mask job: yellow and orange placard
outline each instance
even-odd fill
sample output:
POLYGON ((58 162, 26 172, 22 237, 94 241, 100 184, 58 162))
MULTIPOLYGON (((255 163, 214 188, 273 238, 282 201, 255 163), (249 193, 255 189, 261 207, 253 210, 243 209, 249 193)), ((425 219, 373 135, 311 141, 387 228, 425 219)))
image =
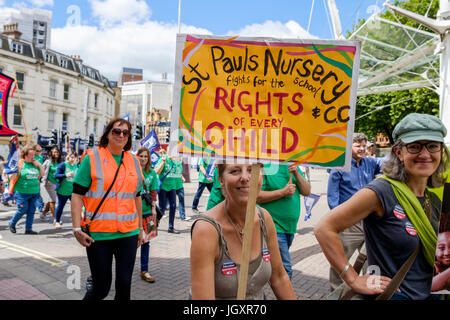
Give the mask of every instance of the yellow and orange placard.
POLYGON ((349 168, 351 157, 351 140, 354 122, 360 43, 353 41, 281 39, 263 38, 203 36, 182 34, 177 36, 177 50, 175 68, 174 105, 172 117, 172 134, 176 134, 170 145, 171 153, 176 154, 223 159, 247 159, 263 162, 295 163, 312 166, 349 168))

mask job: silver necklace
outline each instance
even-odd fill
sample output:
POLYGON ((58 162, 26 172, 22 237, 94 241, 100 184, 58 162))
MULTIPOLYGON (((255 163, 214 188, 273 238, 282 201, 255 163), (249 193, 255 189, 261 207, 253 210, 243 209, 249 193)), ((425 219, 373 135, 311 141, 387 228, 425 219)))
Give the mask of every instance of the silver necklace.
POLYGON ((244 228, 243 228, 239 231, 235 224, 232 220, 226 208, 227 203, 225 201, 224 206, 225 215, 227 216, 227 217, 229 221, 233 227, 241 243, 242 243, 244 234, 244 228))

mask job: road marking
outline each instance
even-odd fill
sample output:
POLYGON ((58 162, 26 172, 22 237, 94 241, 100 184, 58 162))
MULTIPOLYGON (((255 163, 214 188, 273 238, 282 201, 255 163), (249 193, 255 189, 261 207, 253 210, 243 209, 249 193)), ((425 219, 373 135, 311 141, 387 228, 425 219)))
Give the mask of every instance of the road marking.
POLYGON ((7 216, 11 215, 11 216, 18 210, 12 210, 14 211, 10 211, 0 212, 0 216, 7 216))
POLYGON ((38 251, 23 247, 6 241, 0 240, 0 246, 4 247, 4 248, 24 254, 34 258, 41 261, 48 263, 53 266, 60 268, 64 268, 70 264, 66 261, 51 256, 38 251))

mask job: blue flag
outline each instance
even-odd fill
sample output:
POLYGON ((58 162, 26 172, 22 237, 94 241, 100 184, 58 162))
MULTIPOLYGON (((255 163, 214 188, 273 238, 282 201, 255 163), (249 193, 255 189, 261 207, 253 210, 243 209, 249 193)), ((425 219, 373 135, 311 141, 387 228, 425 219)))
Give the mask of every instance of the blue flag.
POLYGON ((216 161, 217 160, 211 160, 205 171, 206 171, 207 177, 208 178, 214 178, 215 165, 216 161))
POLYGON ((11 174, 18 173, 19 150, 18 136, 15 136, 11 141, 10 149, 10 153, 9 153, 7 162, 4 168, 5 175, 6 174, 11 174))
POLYGON ((160 157, 153 149, 151 152, 151 157, 152 167, 154 167, 158 161, 160 157))
POLYGON ((144 147, 148 148, 151 151, 160 147, 160 144, 155 130, 153 129, 145 138, 140 141, 141 146, 144 147))
POLYGON ((304 221, 306 221, 311 218, 311 213, 312 209, 319 200, 320 199, 320 195, 315 194, 311 193, 308 197, 304 197, 306 211, 306 215, 305 216, 304 221))

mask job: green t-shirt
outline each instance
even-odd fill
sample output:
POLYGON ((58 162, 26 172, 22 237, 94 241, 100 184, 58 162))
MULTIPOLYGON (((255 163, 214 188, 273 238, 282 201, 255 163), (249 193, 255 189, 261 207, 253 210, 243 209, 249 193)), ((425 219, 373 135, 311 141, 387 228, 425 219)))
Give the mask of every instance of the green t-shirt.
MULTIPOLYGON (((72 177, 66 177, 62 180, 60 185, 57 191, 58 194, 65 196, 69 196, 72 194, 73 188, 74 176, 72 177)), ((76 164, 72 165, 70 165, 66 160, 65 165, 65 173, 66 175, 71 172, 75 172, 73 173, 76 174, 78 168, 76 164)))
MULTIPOLYGON (((91 175, 91 169, 89 157, 87 153, 83 158, 83 159, 78 169, 73 182, 85 187, 90 187, 92 182, 91 175)), ((96 241, 107 240, 111 240, 119 238, 123 238, 133 236, 139 234, 139 227, 137 229, 126 233, 116 232, 111 233, 107 232, 91 232, 91 237, 96 241)), ((120 165, 121 155, 112 155, 118 165, 120 165)))
POLYGON ((43 163, 43 157, 40 155, 35 155, 34 159, 38 161, 42 166, 43 163))
MULTIPOLYGON (((146 188, 149 193, 153 190, 158 190, 158 177, 156 173, 152 168, 151 171, 148 173, 143 170, 143 180, 140 188, 140 192, 146 192, 146 191, 143 186, 144 183, 146 188)), ((143 215, 147 215, 151 214, 151 206, 146 205, 146 200, 142 199, 142 213, 143 215)))
POLYGON ((182 189, 183 187, 182 172, 183 174, 183 165, 181 161, 175 161, 174 159, 174 165, 175 173, 171 176, 174 177, 176 180, 176 184, 175 186, 176 190, 182 189))
POLYGON ((20 172, 20 175, 14 187, 14 192, 26 194, 37 194, 40 192, 39 179, 38 181, 39 173, 39 168, 35 167, 32 163, 23 161, 23 166, 20 172))
POLYGON ((218 170, 219 169, 215 168, 213 181, 213 185, 207 205, 207 210, 209 210, 214 207, 218 204, 222 202, 225 198, 222 193, 221 190, 221 186, 220 182, 218 178, 218 170))
POLYGON ((56 185, 57 181, 55 177, 56 170, 59 164, 60 163, 54 162, 56 163, 50 162, 50 165, 48 173, 47 180, 56 185))
POLYGON ((165 155, 159 159, 155 167, 158 167, 162 161, 164 156, 166 159, 166 161, 163 169, 159 175, 159 179, 163 179, 164 178, 163 182, 161 186, 161 190, 167 191, 176 190, 177 184, 177 178, 176 167, 173 161, 166 155, 165 155))
MULTIPOLYGON (((202 158, 199 162, 199 167, 202 166, 208 173, 208 166, 215 160, 211 159, 206 159, 202 158)), ((201 170, 199 170, 199 172, 198 181, 201 183, 213 183, 213 181, 208 181, 204 174, 203 174, 201 170)))
MULTIPOLYGON (((298 189, 296 186, 296 190, 293 196, 286 197, 267 203, 257 204, 267 210, 271 215, 275 224, 276 230, 279 233, 295 234, 297 230, 297 225, 300 214, 300 194, 298 189)), ((289 170, 287 165, 271 164, 264 164, 264 177, 261 190, 266 191, 272 191, 284 188, 289 181, 290 175, 289 170)), ((296 185, 296 179, 294 173, 292 176, 292 183, 296 185)), ((297 167, 298 171, 302 177, 304 177, 300 169, 297 167)))

